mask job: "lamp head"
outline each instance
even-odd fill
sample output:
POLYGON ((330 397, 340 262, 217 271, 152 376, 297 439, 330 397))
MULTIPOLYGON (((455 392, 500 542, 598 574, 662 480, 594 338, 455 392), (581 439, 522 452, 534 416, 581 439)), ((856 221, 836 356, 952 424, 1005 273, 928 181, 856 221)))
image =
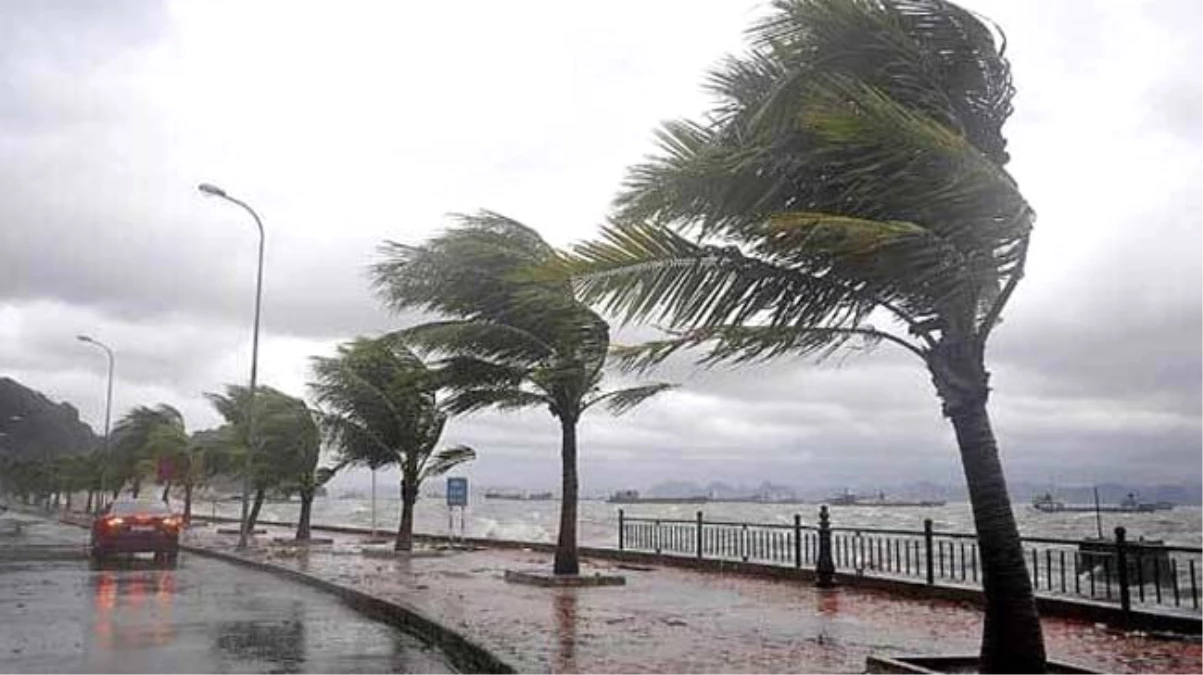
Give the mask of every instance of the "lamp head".
POLYGON ((214 185, 207 183, 202 183, 198 185, 198 190, 204 194, 211 196, 224 197, 228 197, 224 190, 214 185))
POLYGON ((93 342, 94 340, 88 336, 84 335, 77 335, 77 340, 84 342, 93 342))

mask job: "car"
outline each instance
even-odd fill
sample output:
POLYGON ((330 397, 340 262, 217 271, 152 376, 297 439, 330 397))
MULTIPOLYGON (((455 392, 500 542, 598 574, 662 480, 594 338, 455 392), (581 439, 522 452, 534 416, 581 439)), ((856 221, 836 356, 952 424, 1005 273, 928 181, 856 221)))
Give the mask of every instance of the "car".
POLYGON ((142 553, 153 553, 156 559, 173 565, 178 558, 179 546, 179 535, 183 522, 164 502, 120 500, 113 503, 93 520, 90 541, 90 551, 93 561, 100 562, 115 555, 142 553))

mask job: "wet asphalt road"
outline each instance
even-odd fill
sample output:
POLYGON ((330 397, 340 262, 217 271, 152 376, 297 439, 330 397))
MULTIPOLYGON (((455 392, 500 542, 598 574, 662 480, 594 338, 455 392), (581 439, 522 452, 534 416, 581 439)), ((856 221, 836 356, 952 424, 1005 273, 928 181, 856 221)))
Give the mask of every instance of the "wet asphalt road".
POLYGON ((77 528, 46 522, 28 528, 21 535, 0 536, 0 672, 228 673, 289 672, 453 672, 443 655, 395 628, 362 617, 329 594, 265 574, 182 552, 176 569, 163 568, 146 559, 117 563, 93 571, 83 554, 87 533, 77 528))

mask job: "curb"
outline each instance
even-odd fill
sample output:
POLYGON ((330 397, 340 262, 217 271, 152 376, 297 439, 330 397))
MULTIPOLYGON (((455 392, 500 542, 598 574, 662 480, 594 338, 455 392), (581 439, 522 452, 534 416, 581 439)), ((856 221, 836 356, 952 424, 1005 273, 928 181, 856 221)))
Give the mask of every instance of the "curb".
POLYGON ((425 616, 414 608, 390 601, 295 570, 270 563, 247 559, 233 554, 181 543, 181 549, 200 556, 208 557, 269 573, 336 595, 352 608, 365 615, 384 622, 439 648, 458 671, 466 673, 518 673, 517 669, 497 656, 458 633, 425 616))

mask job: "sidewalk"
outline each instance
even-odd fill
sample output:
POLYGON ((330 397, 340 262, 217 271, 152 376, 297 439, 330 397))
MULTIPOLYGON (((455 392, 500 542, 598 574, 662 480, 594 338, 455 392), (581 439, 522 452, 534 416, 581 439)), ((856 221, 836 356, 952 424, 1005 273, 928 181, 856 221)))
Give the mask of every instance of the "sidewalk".
MULTIPOLYGON (((505 570, 549 570, 552 556, 541 552, 494 549, 405 557, 363 554, 365 550, 392 551, 389 545, 366 546, 361 535, 315 532, 315 536, 332 537, 335 543, 307 548, 270 543, 272 538, 292 536, 291 529, 268 526, 244 556, 297 570, 389 600, 398 601, 455 630, 526 672, 863 672, 867 654, 976 653, 981 629, 981 611, 963 604, 940 600, 915 600, 876 591, 846 588, 821 593, 807 584, 661 567, 628 566, 601 560, 585 560, 583 572, 619 573, 628 579, 625 587, 562 589, 510 584, 501 579, 505 570)), ((1157 639, 1066 619, 1044 619, 1045 635, 1050 657, 1107 672, 1199 672, 1202 665, 1200 643, 1157 639)), ((212 526, 190 531, 190 544, 232 552, 237 536, 216 534, 212 526)))

